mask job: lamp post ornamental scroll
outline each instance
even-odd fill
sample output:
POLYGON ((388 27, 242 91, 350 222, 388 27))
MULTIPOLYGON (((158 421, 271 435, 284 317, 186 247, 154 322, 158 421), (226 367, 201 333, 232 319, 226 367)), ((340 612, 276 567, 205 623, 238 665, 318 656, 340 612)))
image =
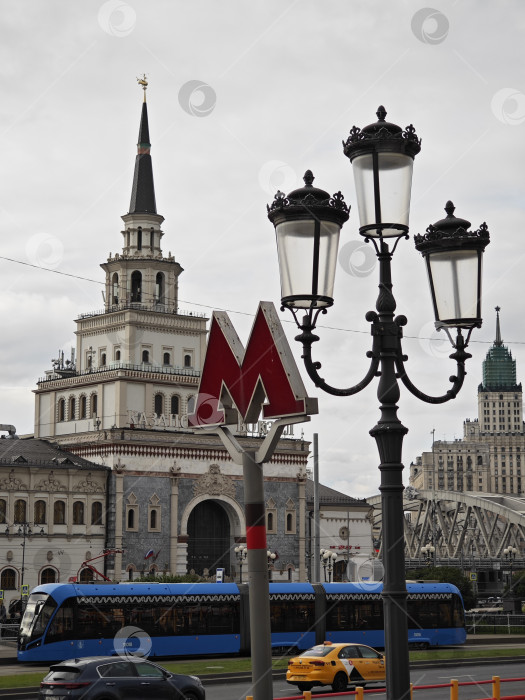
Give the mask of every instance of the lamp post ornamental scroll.
POLYGON ((418 389, 408 377, 401 342, 406 316, 394 316, 396 302, 392 292, 391 259, 400 240, 407 237, 413 162, 422 145, 412 124, 404 129, 386 121, 386 110, 380 106, 377 112, 378 121, 361 129, 353 127, 344 145, 344 152, 353 165, 360 220, 360 234, 373 245, 379 264, 379 290, 375 311, 367 312, 366 319, 371 324, 372 348, 367 354, 371 366, 362 381, 347 389, 334 388, 320 375, 321 363, 312 359, 312 345, 320 339, 314 332, 319 314, 325 313, 332 304, 338 244, 341 227, 349 217, 349 208, 340 192, 332 196, 313 185, 313 173, 307 170, 304 178, 305 186, 286 195, 278 191, 267 215, 275 227, 281 282, 281 308, 289 308, 301 333, 295 338, 302 344, 302 356, 306 370, 315 385, 331 395, 349 396, 364 390, 375 377, 379 377, 377 396, 380 404, 380 420, 369 432, 376 440, 380 459, 385 577, 383 589, 388 700, 406 700, 410 695, 404 542, 402 441, 408 431, 397 416, 400 389, 398 379, 417 398, 432 404, 444 403, 456 397, 464 382, 466 361, 470 356, 465 350, 473 328, 481 326, 481 258, 490 236, 485 224, 472 233, 466 220, 455 218, 453 203, 446 203, 447 217, 428 227, 426 234, 415 238, 416 246, 426 260, 437 327, 445 330, 454 348, 451 358, 456 362, 457 374, 450 378, 453 386, 441 396, 429 396, 418 389), (449 333, 454 327, 457 332, 454 340, 449 333))

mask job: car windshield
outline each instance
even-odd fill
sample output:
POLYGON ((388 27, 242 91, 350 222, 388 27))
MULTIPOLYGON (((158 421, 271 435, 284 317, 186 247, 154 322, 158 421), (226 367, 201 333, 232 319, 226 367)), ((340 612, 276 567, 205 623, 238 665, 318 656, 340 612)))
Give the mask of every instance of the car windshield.
POLYGON ((299 657, 324 657, 328 655, 335 648, 332 646, 319 645, 312 648, 302 653, 299 657))

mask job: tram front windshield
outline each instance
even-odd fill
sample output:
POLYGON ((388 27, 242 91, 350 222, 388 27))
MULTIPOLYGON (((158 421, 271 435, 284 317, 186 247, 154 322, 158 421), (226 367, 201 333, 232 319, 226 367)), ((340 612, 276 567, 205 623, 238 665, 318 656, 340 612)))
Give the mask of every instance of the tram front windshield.
POLYGON ((52 615, 58 605, 53 598, 48 593, 34 593, 29 596, 23 617, 21 622, 19 634, 19 648, 25 645, 30 641, 38 638, 42 636, 52 615))

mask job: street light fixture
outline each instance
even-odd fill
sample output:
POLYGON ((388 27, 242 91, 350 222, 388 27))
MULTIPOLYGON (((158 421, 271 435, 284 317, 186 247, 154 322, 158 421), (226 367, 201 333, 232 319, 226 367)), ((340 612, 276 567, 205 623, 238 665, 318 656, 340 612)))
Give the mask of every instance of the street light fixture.
POLYGON ((276 553, 269 550, 267 550, 268 569, 269 575, 269 580, 271 583, 272 579, 272 574, 273 566, 274 562, 277 557, 276 553))
POLYGON ((424 556, 426 565, 430 566, 434 564, 435 546, 430 543, 420 548, 421 552, 424 556))
MULTIPOLYGON (((6 537, 16 535, 23 538, 21 545, 22 549, 22 560, 21 573, 20 586, 21 600, 22 598, 22 592, 24 584, 25 564, 26 538, 30 538, 34 533, 30 522, 23 522, 21 523, 15 523, 15 525, 10 527, 15 528, 16 525, 20 525, 16 531, 11 534, 9 525, 7 525, 4 533, 6 537)), ((43 537, 45 533, 43 526, 38 534, 43 537)))
POLYGON ((454 349, 450 357, 457 363, 457 376, 451 377, 452 386, 443 396, 428 396, 415 387, 407 375, 401 343, 402 329, 407 322, 406 316, 394 316, 396 302, 392 292, 391 259, 401 238, 407 238, 413 160, 420 150, 420 142, 412 125, 404 129, 385 121, 386 112, 382 106, 377 111, 378 121, 362 129, 353 127, 343 149, 354 168, 361 235, 374 246, 379 263, 379 292, 375 311, 369 311, 365 317, 371 324, 372 350, 367 353, 371 361, 369 370, 361 382, 347 389, 333 388, 319 374, 321 364, 312 359, 312 344, 320 339, 314 332, 319 314, 332 305, 339 232, 350 214, 341 192, 332 196, 313 185, 313 174, 308 170, 304 178, 305 186, 286 195, 278 191, 267 215, 275 227, 281 279, 282 307, 290 309, 301 332, 296 339, 302 343, 305 367, 315 385, 331 395, 347 396, 361 392, 377 375, 381 417, 370 433, 376 440, 380 457, 385 573, 383 590, 387 668, 387 692, 389 700, 400 700, 409 696, 410 689, 404 546, 402 441, 408 431, 397 416, 397 404, 400 394, 398 379, 418 398, 431 404, 444 403, 456 397, 464 382, 466 360, 471 356, 465 350, 473 328, 481 326, 481 256, 490 239, 486 224, 472 233, 466 220, 454 218, 452 205, 446 207, 447 217, 428 227, 425 236, 415 236, 416 247, 426 259, 437 327, 445 329, 454 349), (452 340, 449 328, 457 328, 456 340, 452 340))
POLYGON ((335 561, 337 558, 337 553, 329 550, 321 549, 320 552, 320 560, 324 570, 324 581, 327 582, 327 570, 328 572, 328 583, 330 583, 332 578, 332 572, 335 566, 335 561))
POLYGON ((510 545, 504 549, 503 552, 505 559, 505 561, 509 563, 510 571, 510 577, 508 583, 509 593, 513 594, 512 593, 512 575, 513 565, 518 551, 518 549, 510 545))
POLYGON ((234 551, 238 561, 239 561, 240 577, 239 581, 242 585, 242 570, 243 564, 247 558, 247 549, 245 545, 240 545, 235 547, 234 551))

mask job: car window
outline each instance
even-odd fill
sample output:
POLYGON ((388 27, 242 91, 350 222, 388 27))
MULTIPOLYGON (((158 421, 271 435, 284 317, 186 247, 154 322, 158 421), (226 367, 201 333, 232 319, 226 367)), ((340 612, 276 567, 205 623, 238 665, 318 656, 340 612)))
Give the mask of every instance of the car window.
POLYGON ((338 656, 343 659, 355 658, 359 658, 359 653, 356 648, 357 647, 352 646, 348 646, 342 648, 338 656))
POLYGON ((368 647, 363 646, 359 646, 359 650, 363 658, 372 658, 376 659, 380 656, 379 653, 372 649, 368 647))
POLYGON ((120 661, 98 666, 97 669, 99 675, 103 677, 134 677, 136 674, 134 668, 134 664, 126 661, 120 661))
POLYGON ((162 669, 154 665, 143 662, 139 662, 134 664, 137 674, 141 677, 156 677, 160 678, 164 676, 162 669))
POLYGON ((64 666, 54 666, 50 668, 50 672, 46 675, 45 680, 48 681, 52 680, 57 681, 68 681, 75 680, 81 672, 80 669, 64 666))
POLYGON ((320 645, 309 649, 302 653, 299 657, 323 657, 328 655, 332 650, 333 652, 334 647, 329 645, 320 645))

